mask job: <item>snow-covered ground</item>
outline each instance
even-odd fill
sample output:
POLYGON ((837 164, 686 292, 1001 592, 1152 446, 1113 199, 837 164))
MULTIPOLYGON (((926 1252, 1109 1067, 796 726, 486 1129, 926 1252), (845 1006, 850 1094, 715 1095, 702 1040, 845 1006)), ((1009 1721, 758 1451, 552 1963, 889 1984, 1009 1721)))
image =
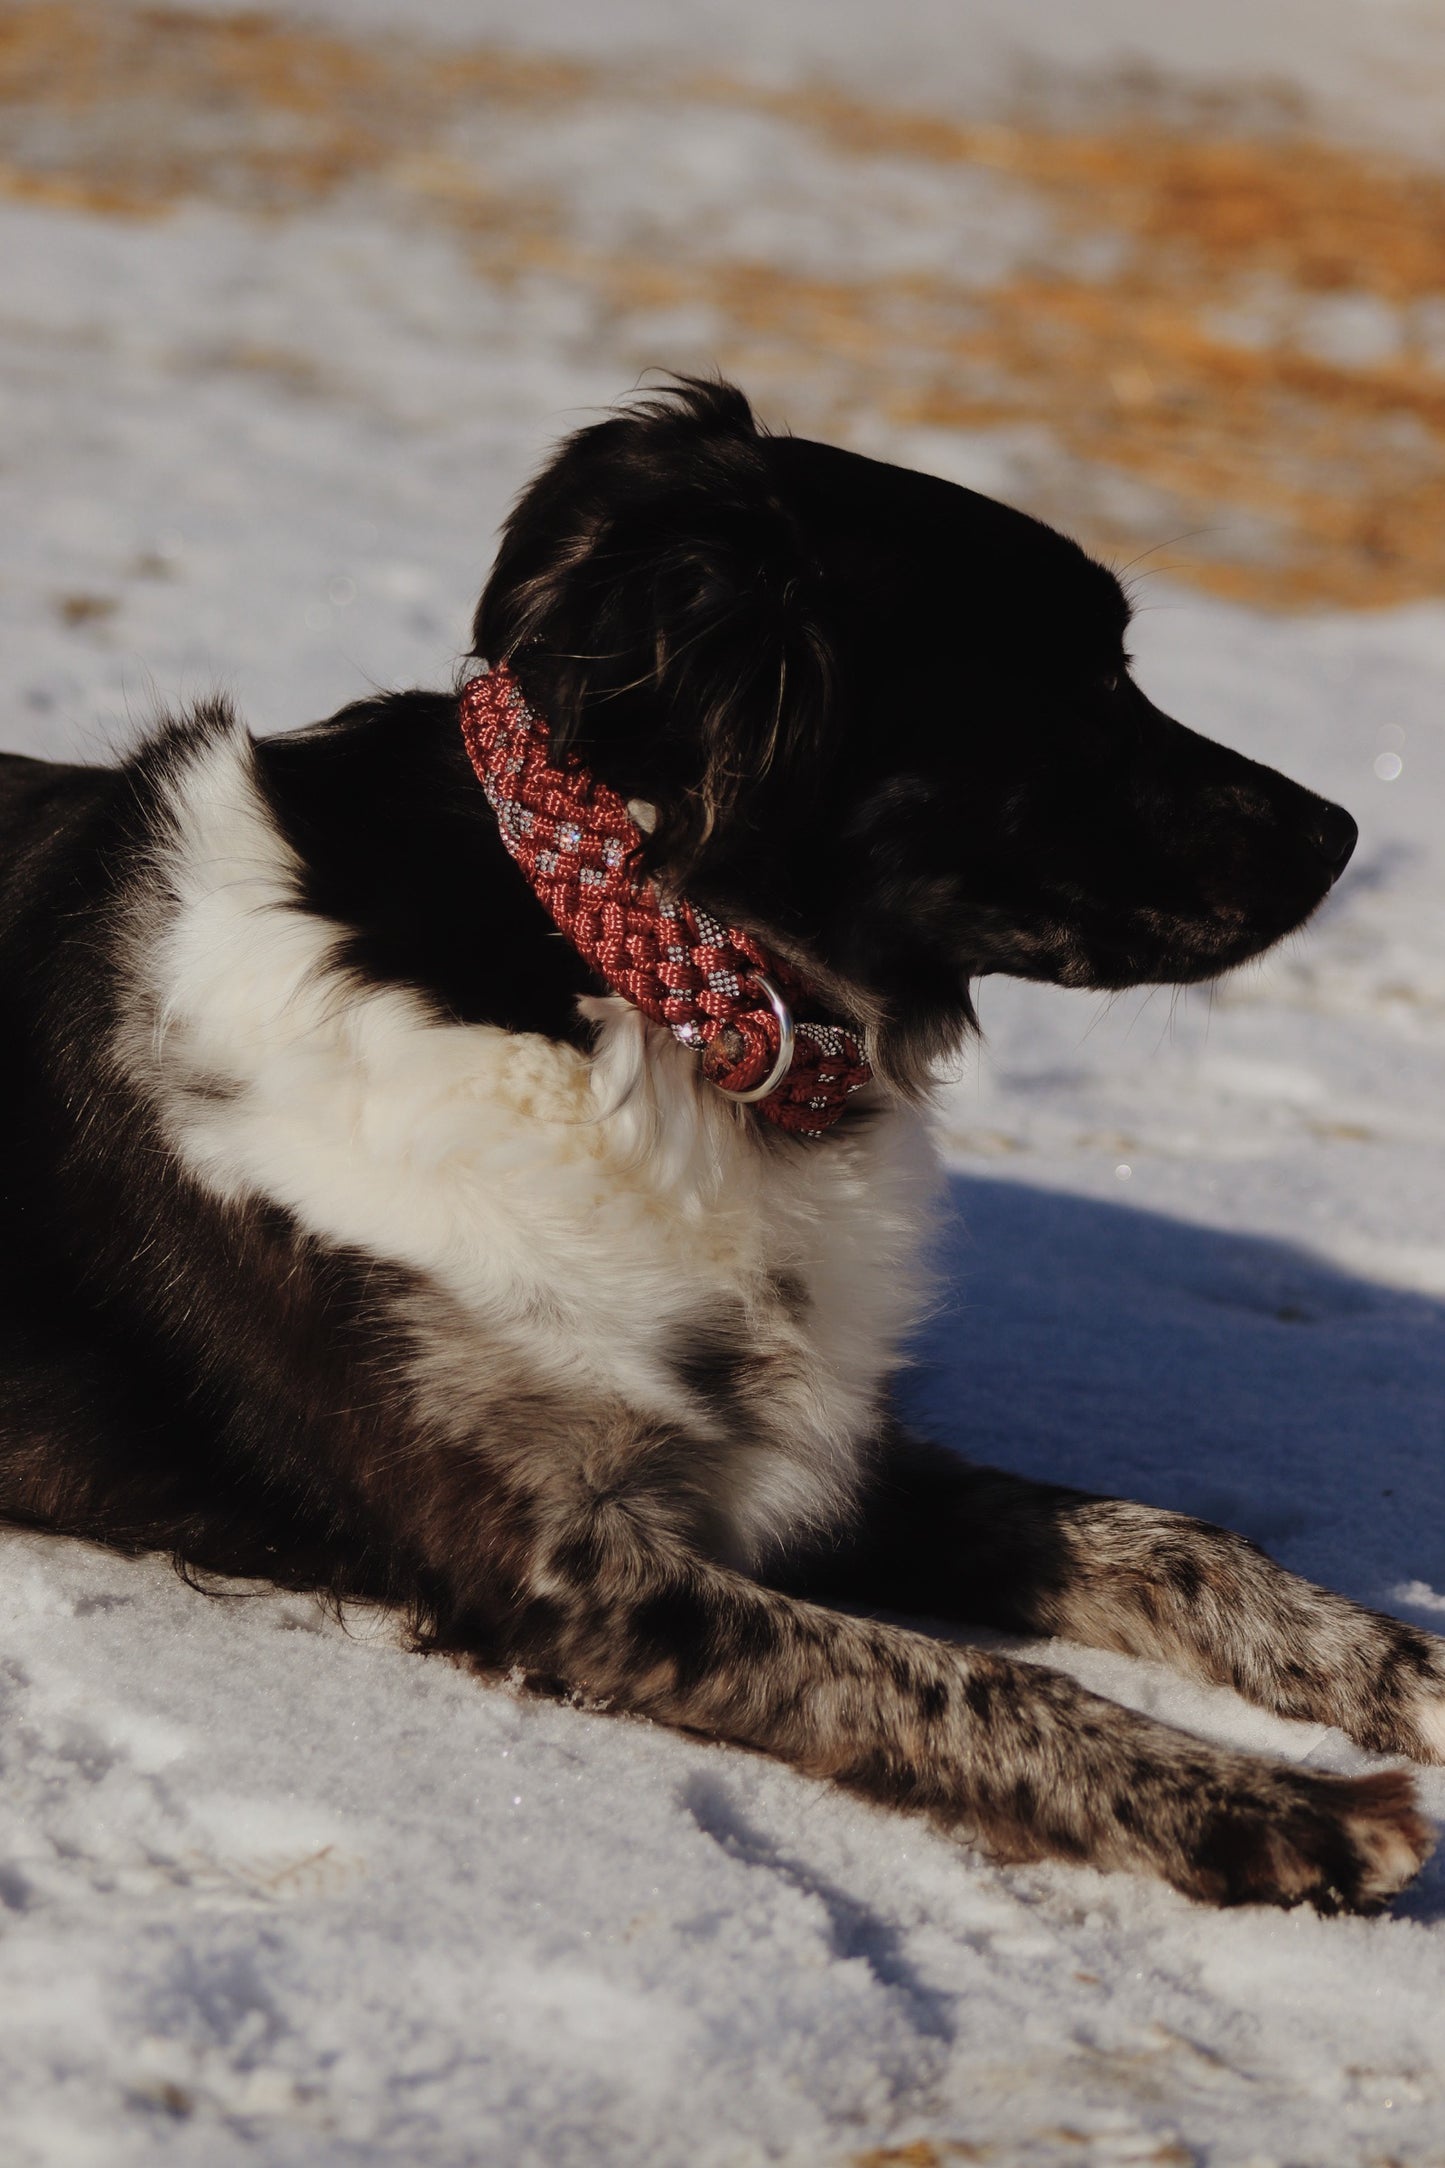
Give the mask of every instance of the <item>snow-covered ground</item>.
MULTIPOLYGON (((336 1626, 306 1602, 262 1591, 209 1601, 165 1568, 14 1532, 0 1535, 0 2162, 7 2168, 494 2162, 536 2168, 1215 2162, 1237 2168, 1445 2162, 1445 1868, 1437 1862, 1386 1919, 1204 1913, 1152 1884, 1050 1868, 1006 1869, 755 1758, 598 1715, 534 1704, 403 1652, 377 1618, 336 1626)), ((1352 871, 1307 937, 1214 994, 1096 1000, 991 981, 981 1000, 988 1037, 941 1104, 960 1215, 910 1393, 932 1424, 979 1455, 1226 1519, 1300 1570, 1445 1631, 1445 602, 1308 618, 1266 617, 1151 578, 1140 582, 1139 671, 1160 704, 1349 804, 1363 833, 1352 871)), ((13 187, 0 173, 0 686, 5 744, 97 756, 165 702, 225 684, 266 730, 325 713, 369 683, 446 682, 505 502, 554 436, 627 387, 641 354, 695 361, 717 298, 621 304, 580 258, 489 268, 476 233, 361 185, 266 212, 199 187, 142 219, 13 187)), ((626 129, 600 92, 582 112, 506 140, 510 184, 559 168, 601 251, 688 226, 784 266, 906 247, 933 273, 952 221, 978 280, 999 279, 1037 244, 1034 212, 1009 184, 886 163, 861 175, 734 104, 698 112, 629 179, 626 129)), ((815 74, 983 110, 1020 34, 1000 6, 672 5, 494 7, 340 0, 308 20, 413 24, 570 55, 667 49, 786 82, 815 74)), ((1035 3, 1024 28, 1037 61, 1099 70, 1128 47, 1184 77, 1296 72, 1345 127, 1428 127, 1421 91, 1445 44, 1441 10, 1373 0, 1193 10, 1035 3)), ((1034 1652, 1102 1689, 1214 1737, 1342 1770, 1366 1764, 1337 1734, 1274 1721, 1142 1665, 1055 1647, 1034 1652)), ((914 430, 854 399, 853 439, 1003 486, 1050 472, 1050 435, 914 430)), ((796 417, 812 422, 820 392, 800 376, 796 417)), ((772 347, 768 411, 789 412, 772 347)), ((1445 1773, 1421 1791, 1445 1818, 1445 1773)))

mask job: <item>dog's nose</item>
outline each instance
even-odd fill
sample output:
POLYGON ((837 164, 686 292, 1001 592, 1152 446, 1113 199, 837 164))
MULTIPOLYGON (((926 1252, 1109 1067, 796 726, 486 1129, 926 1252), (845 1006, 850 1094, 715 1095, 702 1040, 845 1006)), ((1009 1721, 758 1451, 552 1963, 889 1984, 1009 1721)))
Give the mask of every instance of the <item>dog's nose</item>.
POLYGON ((1341 808, 1326 804, 1312 823, 1310 840, 1329 868, 1332 880, 1337 880, 1347 865, 1358 839, 1358 828, 1353 818, 1341 808))

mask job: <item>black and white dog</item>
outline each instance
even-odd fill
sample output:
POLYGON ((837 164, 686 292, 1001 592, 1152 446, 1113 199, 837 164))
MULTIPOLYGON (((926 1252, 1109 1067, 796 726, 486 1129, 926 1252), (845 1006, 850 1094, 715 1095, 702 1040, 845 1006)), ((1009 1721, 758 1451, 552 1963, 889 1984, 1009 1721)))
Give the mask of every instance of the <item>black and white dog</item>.
POLYGON ((970 981, 991 971, 1095 988, 1213 978, 1302 924, 1344 867, 1356 834, 1346 813, 1167 718, 1130 682, 1120 586, 1070 542, 1019 513, 936 480, 758 429, 739 392, 691 383, 575 435, 519 502, 476 618, 476 652, 509 663, 553 746, 639 808, 639 850, 655 883, 749 933, 866 1036, 874 1077, 825 1137, 789 1136, 705 1081, 695 1055, 595 978, 510 858, 459 737, 457 694, 399 693, 258 744, 219 702, 170 722, 117 770, 0 760, 3 1244, 0 1248, 0 1516, 190 1563, 399 1606, 419 1641, 556 1690, 769 1751, 898 1806, 926 1809, 1003 1854, 1149 1869, 1201 1899, 1367 1907, 1401 1888, 1429 1849, 1406 1772, 1346 1780, 1215 1748, 1093 1696, 1048 1669, 936 1640, 868 1612, 978 1621, 1152 1656, 1389 1754, 1445 1761, 1445 1643, 1291 1578, 1238 1536, 1164 1512, 1020 1480, 902 1435, 889 1412, 889 1377, 915 1317, 935 1173, 920 1111, 931 1067, 971 1029, 970 981))

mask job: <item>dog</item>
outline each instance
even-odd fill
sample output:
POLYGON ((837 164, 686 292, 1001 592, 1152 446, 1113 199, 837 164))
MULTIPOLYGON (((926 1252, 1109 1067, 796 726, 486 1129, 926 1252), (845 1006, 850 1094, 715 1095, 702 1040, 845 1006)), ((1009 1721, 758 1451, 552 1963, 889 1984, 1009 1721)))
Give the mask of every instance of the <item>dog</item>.
POLYGON ((4 1157, 0 1306, 0 1516, 182 1563, 396 1607, 418 1644, 548 1691, 762 1750, 898 1808, 924 1811, 1004 1859, 1057 1858, 1155 1873, 1196 1899, 1368 1910, 1401 1889, 1429 1851, 1407 1771, 1346 1779, 1218 1748, 1097 1697, 1048 1668, 908 1629, 898 1612, 1146 1655, 1387 1755, 1445 1762, 1445 1642, 1291 1577, 1238 1535, 1160 1510, 1019 1479, 904 1432, 889 1387, 927 1293, 924 1254, 939 1187, 925 1119, 931 1074, 975 1026, 969 987, 990 972, 1096 989, 1213 979, 1302 925, 1346 865, 1357 835, 1348 813, 1160 713, 1129 677, 1126 598, 1112 573, 1035 519, 942 481, 762 428, 726 383, 683 380, 574 434, 517 503, 475 620, 484 676, 355 703, 325 722, 257 742, 219 700, 166 721, 118 768, 0 760, 4 1157), (552 887, 579 854, 566 910, 552 887))

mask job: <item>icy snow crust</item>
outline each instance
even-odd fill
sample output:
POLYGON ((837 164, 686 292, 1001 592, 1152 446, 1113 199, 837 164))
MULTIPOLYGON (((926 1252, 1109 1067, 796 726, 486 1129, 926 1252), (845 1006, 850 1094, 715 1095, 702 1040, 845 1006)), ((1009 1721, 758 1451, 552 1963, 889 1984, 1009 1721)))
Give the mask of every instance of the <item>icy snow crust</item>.
MULTIPOLYGON (((584 1711, 535 1704, 399 1649, 385 1623, 261 1591, 208 1601, 164 1567, 14 1532, 0 1536, 0 2158, 7 2168, 253 2163, 604 2164, 1174 2162, 1332 2164, 1445 2162, 1445 1867, 1432 1866, 1388 1919, 1202 1912, 1151 1883, 1053 1869, 995 1870, 944 1837, 745 1755, 584 1711)), ((960 1206, 939 1310, 909 1388, 920 1414, 978 1455, 1225 1519, 1304 1572, 1440 1630, 1445 1624, 1445 962, 1443 610, 1297 622, 1260 620, 1148 582, 1136 635, 1143 683, 1166 708, 1340 797, 1361 819, 1358 862, 1309 935, 1217 994, 1096 1000, 990 982, 982 999, 989 1044, 945 1094, 941 1122, 960 1206)), ((260 728, 300 723, 377 683, 446 682, 504 505, 549 441, 626 383, 600 325, 549 287, 488 292, 445 238, 390 230, 352 203, 264 226, 202 206, 150 225, 2 207, 0 668, 9 745, 96 757, 166 701, 228 685, 260 728), (283 347, 290 369, 229 366, 228 354, 283 347)), ((1140 1663, 1044 1648, 1091 1685, 1214 1738, 1345 1771, 1370 1765, 1335 1733, 1276 1721, 1140 1663)), ((815 39, 856 35, 860 68, 871 66, 874 14, 852 5, 816 15, 815 39)), ((1445 1773, 1421 1778, 1427 1807, 1445 1815, 1445 1773)), ((583 32, 553 0, 538 33, 583 32)))

